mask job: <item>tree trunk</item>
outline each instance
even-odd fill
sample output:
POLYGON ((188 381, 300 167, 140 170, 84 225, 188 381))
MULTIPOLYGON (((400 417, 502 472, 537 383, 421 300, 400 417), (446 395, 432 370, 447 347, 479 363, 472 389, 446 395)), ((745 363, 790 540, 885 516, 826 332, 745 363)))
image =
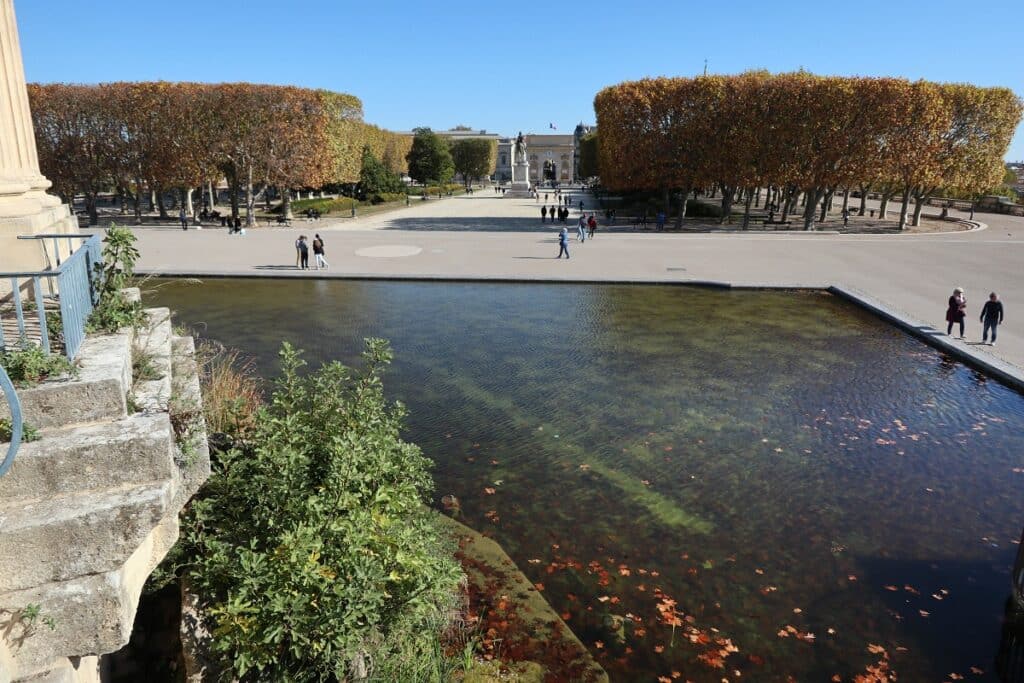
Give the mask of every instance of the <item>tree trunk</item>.
POLYGON ((284 219, 289 220, 293 218, 290 189, 284 188, 281 193, 282 199, 282 215, 284 219))
POLYGON ((237 174, 230 176, 229 183, 229 197, 231 208, 231 220, 233 222, 239 219, 240 213, 239 201, 240 189, 237 174))
POLYGON ((867 206, 866 208, 867 197, 869 193, 870 189, 870 185, 860 185, 859 189, 861 193, 860 201, 860 205, 858 215, 862 217, 866 215, 867 206))
POLYGON ((911 193, 911 189, 908 187, 904 189, 899 216, 899 230, 904 230, 906 226, 911 193))
MULTIPOLYGON (((817 206, 820 200, 824 197, 825 192, 824 188, 816 187, 804 192, 804 229, 808 231, 815 229, 815 216, 817 212, 817 206)), ((827 203, 823 203, 827 208, 827 203)))
POLYGON ((255 195, 253 189, 253 167, 251 163, 247 165, 247 171, 245 187, 246 217, 245 219, 246 227, 253 227, 255 224, 254 212, 255 202, 255 195))
POLYGON ((915 193, 915 207, 913 212, 911 225, 915 227, 919 226, 923 209, 929 198, 930 193, 924 192, 915 193))
POLYGON ((751 207, 753 200, 754 192, 748 188, 746 195, 744 209, 744 213, 742 227, 744 230, 748 229, 749 225, 751 207))
POLYGON ((680 205, 676 220, 675 227, 678 231, 682 229, 683 220, 686 214, 688 198, 691 191, 691 187, 687 186, 682 189, 680 205))
POLYGON ((141 224, 142 220, 142 188, 141 179, 136 179, 136 189, 134 201, 134 211, 136 224, 141 224))
POLYGON ((120 203, 119 211, 122 216, 127 214, 127 196, 128 194, 126 188, 123 186, 118 186, 119 203, 120 203))
POLYGON ((98 224, 97 198, 95 192, 85 192, 85 207, 89 217, 89 225, 93 226, 98 224))
POLYGON ((217 204, 217 198, 214 189, 212 180, 207 180, 206 187, 208 195, 208 207, 212 210, 217 204))
POLYGON ((820 222, 824 222, 830 209, 834 194, 834 190, 827 190, 822 203, 819 219, 820 222))
POLYGON ((164 200, 164 194, 162 188, 158 188, 155 192, 160 219, 165 220, 170 219, 164 200))
POLYGON ((184 198, 183 202, 187 216, 191 217, 195 215, 193 196, 194 188, 188 187, 184 192, 184 198))
POLYGON ((754 207, 759 209, 760 203, 761 188, 759 187, 755 189, 754 198, 754 207))
POLYGON ((841 211, 845 214, 849 211, 849 203, 850 191, 849 187, 843 189, 843 202, 841 211))
POLYGON ((791 207, 791 202, 790 195, 791 191, 788 187, 783 193, 780 187, 780 197, 782 208, 782 213, 780 218, 780 222, 785 223, 787 220, 791 207))
POLYGON ((670 191, 668 187, 664 187, 662 190, 662 210, 666 217, 670 215, 671 211, 670 196, 670 191))
POLYGON ((886 191, 881 194, 881 201, 878 215, 880 220, 886 220, 888 210, 888 206, 892 193, 886 191))
POLYGON ((152 213, 157 211, 157 194, 156 189, 150 188, 149 193, 149 212, 152 213))
POLYGON ((722 192, 720 224, 724 224, 728 221, 731 222, 731 209, 735 194, 735 188, 730 186, 723 185, 721 188, 722 192))

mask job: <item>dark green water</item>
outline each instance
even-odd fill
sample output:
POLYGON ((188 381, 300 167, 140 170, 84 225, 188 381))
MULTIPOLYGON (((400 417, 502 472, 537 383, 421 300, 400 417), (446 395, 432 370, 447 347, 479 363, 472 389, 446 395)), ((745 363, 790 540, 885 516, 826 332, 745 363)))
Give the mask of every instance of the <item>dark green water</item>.
POLYGON ((1024 519, 1024 398, 928 348, 852 306, 823 294, 727 292, 664 287, 250 280, 211 280, 199 285, 168 281, 152 298, 198 332, 255 355, 262 375, 274 376, 276 351, 283 339, 307 350, 307 359, 355 361, 365 336, 390 338, 397 356, 385 385, 411 409, 406 435, 437 462, 435 506, 446 493, 459 497, 466 522, 498 539, 617 681, 652 680, 678 672, 693 682, 728 679, 822 681, 840 673, 845 681, 883 658, 868 645, 882 646, 901 681, 938 681, 955 671, 971 680, 997 680, 994 671, 1014 554, 1024 519), (682 625, 671 629, 657 606, 674 599, 682 625))

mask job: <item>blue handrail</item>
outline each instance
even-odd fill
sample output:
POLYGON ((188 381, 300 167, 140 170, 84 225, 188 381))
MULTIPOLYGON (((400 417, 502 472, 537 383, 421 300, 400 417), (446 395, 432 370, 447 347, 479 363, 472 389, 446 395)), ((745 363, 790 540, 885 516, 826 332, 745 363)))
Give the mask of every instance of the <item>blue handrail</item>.
MULTIPOLYGON (((48 282, 51 299, 56 299, 59 304, 65 353, 70 360, 75 358, 85 337, 85 323, 95 304, 98 293, 95 286, 96 267, 101 261, 101 246, 99 234, 45 234, 41 235, 20 236, 19 239, 29 239, 40 240, 45 253, 47 239, 53 239, 55 265, 51 263, 49 269, 38 271, 10 272, 0 273, 0 278, 9 280, 20 342, 26 339, 26 324, 23 306, 20 295, 22 281, 31 281, 40 330, 40 346, 46 352, 50 351, 47 316, 43 291, 43 279, 48 282), (60 242, 66 240, 68 253, 62 260, 60 242), (85 240, 75 249, 73 240, 85 240)), ((0 349, 5 346, 3 332, 0 326, 0 349)), ((50 254, 46 253, 47 260, 50 261, 50 254)))
POLYGON ((11 418, 11 438, 6 455, 0 463, 0 476, 4 475, 11 466, 20 446, 23 434, 23 420, 20 402, 15 391, 13 384, 3 367, 0 367, 0 387, 5 395, 10 408, 11 418))

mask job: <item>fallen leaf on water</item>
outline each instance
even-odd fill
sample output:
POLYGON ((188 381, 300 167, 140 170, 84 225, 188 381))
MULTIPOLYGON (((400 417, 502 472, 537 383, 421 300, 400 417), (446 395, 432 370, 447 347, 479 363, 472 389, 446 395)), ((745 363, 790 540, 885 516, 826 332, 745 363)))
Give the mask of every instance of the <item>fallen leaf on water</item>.
POLYGON ((544 591, 545 588, 543 583, 534 583, 534 587, 539 591, 544 591))
POLYGON ((601 641, 596 641, 594 644, 595 648, 599 649, 603 649, 605 644, 601 641))
POLYGON ((794 608, 793 611, 794 614, 800 614, 802 613, 802 609, 800 608, 794 608))
POLYGON ((528 563, 531 564, 539 564, 543 561, 542 560, 534 558, 532 559, 528 559, 528 563))
POLYGON ((489 487, 485 487, 484 490, 485 494, 490 495, 491 495, 495 494, 496 490, 495 488, 489 487))
POLYGON ((780 629, 777 633, 777 636, 781 638, 785 638, 789 637, 790 634, 784 629, 780 629))
POLYGON ((925 610, 919 610, 920 617, 927 618, 930 616, 930 612, 929 612, 925 610))
POLYGON ((892 585, 885 585, 884 588, 889 591, 893 591, 894 592, 899 590, 898 586, 892 585))
POLYGON ((654 647, 654 652, 659 654, 663 652, 665 648, 664 649, 664 645, 659 644, 654 647))
POLYGON ((763 575, 764 574, 764 570, 762 569, 755 569, 755 573, 759 575, 763 575))
POLYGON ((598 601, 603 603, 609 601, 611 597, 607 596, 600 596, 599 598, 598 596, 598 601))
POLYGON ((971 666, 970 669, 971 673, 977 675, 981 675, 985 673, 986 672, 982 669, 975 666, 971 666))
POLYGON ((875 644, 868 644, 867 651, 872 654, 882 654, 886 653, 886 649, 883 646, 875 644))

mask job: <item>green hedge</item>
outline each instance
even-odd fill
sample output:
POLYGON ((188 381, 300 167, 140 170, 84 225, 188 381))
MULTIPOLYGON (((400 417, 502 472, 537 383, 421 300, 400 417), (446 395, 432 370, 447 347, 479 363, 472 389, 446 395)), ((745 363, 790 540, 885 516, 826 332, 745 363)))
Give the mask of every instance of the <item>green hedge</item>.
MULTIPOLYGON (((305 199, 292 201, 291 204, 293 214, 300 215, 304 213, 307 209, 312 209, 324 214, 347 212, 351 212, 353 202, 358 208, 359 202, 348 197, 342 197, 337 199, 325 198, 305 199)), ((281 213, 284 209, 280 205, 274 209, 274 213, 281 213)))
POLYGON ((380 204, 390 202, 395 202, 404 201, 407 196, 403 193, 389 193, 384 192, 371 195, 369 199, 372 204, 380 204))

